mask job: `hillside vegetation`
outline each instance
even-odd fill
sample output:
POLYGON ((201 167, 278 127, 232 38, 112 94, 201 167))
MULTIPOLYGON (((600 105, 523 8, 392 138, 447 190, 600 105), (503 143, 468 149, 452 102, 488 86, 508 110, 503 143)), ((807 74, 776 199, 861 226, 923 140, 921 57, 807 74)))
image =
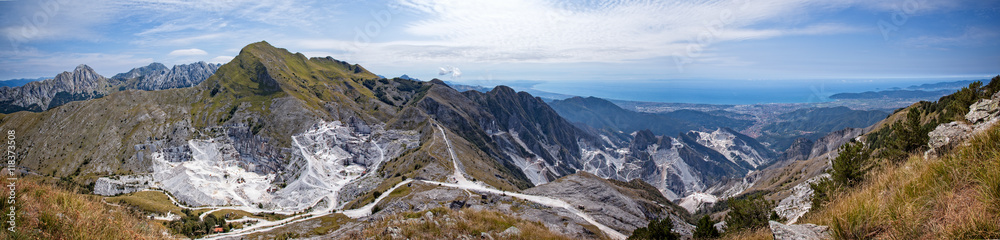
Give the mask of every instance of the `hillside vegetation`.
MULTIPOLYGON (((362 230, 347 231, 336 237, 346 239, 474 239, 530 239, 534 240, 557 239, 572 239, 565 236, 552 232, 541 223, 510 216, 501 212, 490 210, 475 210, 471 209, 453 210, 446 208, 436 208, 430 210, 415 212, 406 212, 389 216, 381 220, 365 225, 362 230)), ((603 239, 608 239, 602 235, 603 239)))
POLYGON ((936 239, 1000 238, 1000 167, 1000 127, 994 127, 970 140, 968 146, 961 146, 952 153, 939 158, 924 159, 918 155, 911 155, 904 164, 885 164, 870 174, 868 179, 855 188, 846 189, 829 196, 830 202, 819 210, 806 216, 805 222, 831 226, 833 235, 838 238, 848 239, 869 238, 936 239))
POLYGON ((973 83, 954 94, 943 97, 937 102, 922 102, 898 112, 881 123, 862 142, 846 144, 837 158, 833 159, 832 179, 814 184, 813 211, 803 217, 803 222, 829 225, 833 237, 843 239, 896 238, 901 239, 967 239, 1000 237, 1000 127, 994 125, 979 133, 966 142, 937 157, 933 155, 924 157, 928 139, 927 135, 937 124, 955 121, 963 122, 971 104, 1000 92, 1000 75, 984 86, 981 82, 973 83))
MULTIPOLYGON (((13 204, 8 203, 9 192, 5 190, 2 196, 5 201, 0 201, 0 208, 6 210, 15 207, 16 232, 11 232, 6 229, 0 232, 0 239, 160 239, 172 239, 166 232, 165 228, 159 224, 145 218, 133 210, 104 203, 99 197, 74 193, 61 187, 42 182, 40 178, 35 177, 19 178, 16 182, 16 191, 13 204)), ((10 225, 5 222, 5 227, 10 225)))

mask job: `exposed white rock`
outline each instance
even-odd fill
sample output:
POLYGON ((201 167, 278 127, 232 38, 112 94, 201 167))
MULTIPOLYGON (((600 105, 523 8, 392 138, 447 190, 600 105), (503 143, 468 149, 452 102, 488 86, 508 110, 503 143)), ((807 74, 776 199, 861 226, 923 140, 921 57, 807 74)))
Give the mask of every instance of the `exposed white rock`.
POLYGON ((744 162, 755 168, 771 161, 772 159, 766 156, 766 154, 760 152, 738 138, 732 133, 723 129, 719 129, 712 132, 696 132, 698 135, 697 142, 722 154, 733 163, 739 163, 744 162))
POLYGON ((966 114, 966 118, 972 125, 959 121, 939 125, 927 135, 929 136, 928 145, 930 149, 925 154, 925 158, 938 155, 960 143, 971 136, 987 129, 1000 121, 1000 93, 996 93, 991 99, 983 99, 969 106, 970 111, 966 114))
POLYGON ((684 197, 678 205, 684 208, 690 213, 694 213, 705 204, 718 202, 720 200, 715 196, 710 194, 697 192, 684 197))
POLYGON ((929 138, 928 142, 929 150, 925 153, 925 157, 932 155, 938 155, 944 151, 953 147, 960 142, 961 142, 970 136, 973 130, 973 127, 962 122, 952 122, 939 125, 932 131, 928 134, 929 138))
MULTIPOLYGON (((545 162, 545 160, 539 157, 533 157, 523 158, 515 154, 508 153, 508 156, 514 159, 514 163, 526 176, 534 185, 540 185, 548 182, 548 180, 545 176, 546 173, 551 172, 550 168, 545 162)), ((512 131, 507 134, 510 134, 512 139, 521 147, 530 153, 537 156, 537 154, 531 151, 529 147, 523 142, 517 132, 512 131)))
POLYGON ((386 158, 386 147, 391 147, 391 155, 399 154, 406 146, 415 145, 417 138, 415 133, 406 134, 378 129, 374 131, 357 131, 338 122, 320 122, 308 131, 292 137, 294 154, 298 155, 292 165, 300 167, 298 176, 285 187, 280 189, 272 183, 275 178, 274 174, 263 175, 246 170, 244 164, 239 161, 239 154, 226 139, 190 140, 191 161, 175 163, 166 161, 159 152, 152 155, 158 164, 154 167, 153 179, 157 182, 156 186, 170 193, 183 203, 194 206, 246 206, 255 210, 265 210, 281 212, 296 212, 315 207, 319 209, 332 209, 338 207, 337 196, 340 190, 351 181, 374 171, 386 158), (323 202, 328 203, 322 207, 316 205, 323 202))
POLYGON ((511 237, 515 236, 520 235, 521 231, 517 227, 511 226, 499 234, 502 236, 506 236, 511 237))
POLYGON ((152 176, 160 188, 169 192, 180 201, 192 206, 249 206, 270 201, 274 197, 267 193, 274 178, 274 174, 262 175, 247 171, 239 164, 238 155, 232 145, 221 140, 215 139, 207 140, 189 140, 192 157, 191 161, 176 163, 167 162, 161 155, 153 155, 154 159, 159 164, 152 176))
POLYGON ((976 102, 969 107, 970 111, 966 114, 966 118, 970 123, 977 124, 983 123, 997 118, 1000 114, 1000 91, 999 93, 994 94, 991 99, 984 99, 976 102))
POLYGON ((794 224, 803 215, 811 209, 811 200, 814 192, 810 186, 810 183, 814 183, 822 179, 829 178, 830 174, 821 174, 805 181, 797 185, 790 189, 791 195, 781 200, 773 210, 780 216, 788 219, 787 224, 794 224))
POLYGON ((828 239, 832 239, 828 231, 830 227, 811 224, 791 225, 782 224, 774 221, 769 221, 769 226, 775 240, 809 240, 828 239))
POLYGON ((688 223, 684 220, 678 216, 671 214, 669 216, 673 224, 672 231, 679 234, 684 238, 688 238, 692 236, 697 226, 688 223))
POLYGON ((95 183, 94 190, 94 194, 105 196, 112 196, 140 191, 148 188, 149 185, 153 180, 151 176, 145 175, 139 175, 131 176, 128 175, 124 176, 116 176, 111 178, 105 177, 98 178, 95 183))

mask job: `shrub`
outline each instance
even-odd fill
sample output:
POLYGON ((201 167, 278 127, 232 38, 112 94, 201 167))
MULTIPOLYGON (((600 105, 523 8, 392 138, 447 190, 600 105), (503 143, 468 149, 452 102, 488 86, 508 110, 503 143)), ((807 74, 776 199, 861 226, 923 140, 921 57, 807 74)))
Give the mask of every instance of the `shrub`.
POLYGON ((672 232, 673 223, 669 217, 664 217, 663 219, 650 221, 646 227, 639 228, 633 231, 632 235, 627 238, 630 240, 639 240, 643 239, 654 240, 671 240, 680 239, 679 234, 672 232))
POLYGON ((829 199, 836 190, 834 182, 828 178, 822 178, 820 180, 810 184, 810 188, 813 190, 813 194, 811 202, 811 209, 818 209, 831 200, 829 199))
POLYGON ((861 143, 853 142, 842 145, 839 156, 832 161, 832 171, 831 175, 832 179, 835 183, 847 186, 853 186, 863 181, 865 175, 872 166, 870 161, 872 151, 868 147, 861 143))
POLYGON ((726 217, 727 231, 746 229, 753 229, 767 227, 769 218, 772 212, 771 210, 774 206, 774 203, 763 198, 762 194, 754 194, 741 199, 732 199, 728 201, 730 207, 730 211, 726 217))
POLYGON ((697 223, 696 228, 693 234, 693 238, 715 238, 720 236, 719 231, 713 225, 717 223, 713 221, 708 215, 704 215, 697 223))
POLYGON ((894 142, 895 148, 907 153, 917 151, 924 147, 927 143, 929 138, 928 133, 932 130, 927 127, 922 127, 921 122, 921 118, 922 112, 918 109, 913 109, 907 113, 905 121, 895 123, 892 128, 896 137, 894 142))

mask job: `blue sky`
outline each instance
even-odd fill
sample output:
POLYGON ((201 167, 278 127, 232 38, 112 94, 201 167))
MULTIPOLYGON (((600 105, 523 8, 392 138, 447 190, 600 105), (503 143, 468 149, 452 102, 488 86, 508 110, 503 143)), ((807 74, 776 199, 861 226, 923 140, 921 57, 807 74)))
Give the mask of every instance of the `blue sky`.
POLYGON ((0 79, 50 77, 81 64, 88 64, 107 77, 156 61, 169 65, 202 61, 226 63, 245 45, 260 40, 312 57, 328 56, 362 65, 375 73, 391 77, 405 74, 422 79, 439 78, 453 81, 486 84, 501 80, 604 81, 695 79, 884 79, 917 78, 982 79, 1000 72, 1000 0, 853 0, 831 1, 782 0, 764 1, 730 0, 688 1, 571 1, 565 0, 447 1, 425 0, 373 1, 241 0, 191 1, 178 0, 102 1, 50 0, 36 1, 0 0, 0 79))

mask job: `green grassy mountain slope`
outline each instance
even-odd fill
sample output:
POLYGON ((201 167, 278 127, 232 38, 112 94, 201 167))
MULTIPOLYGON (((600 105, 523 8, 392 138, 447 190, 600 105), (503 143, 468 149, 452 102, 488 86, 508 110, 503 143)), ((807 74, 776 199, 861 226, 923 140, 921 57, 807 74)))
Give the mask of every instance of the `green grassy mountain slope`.
POLYGON ((849 188, 830 196, 830 202, 820 209, 807 215, 804 222, 829 225, 835 238, 848 238, 966 239, 995 238, 1000 237, 1000 157, 1000 127, 994 126, 948 154, 924 160, 919 154, 910 155, 903 163, 886 165, 870 173, 864 183, 855 188, 849 188))
MULTIPOLYGON (((969 124, 966 116, 972 104, 995 95, 1000 89, 1000 77, 996 77, 989 84, 975 83, 951 95, 946 96, 935 102, 921 102, 899 110, 880 122, 870 126, 857 142, 845 144, 855 148, 842 148, 840 153, 792 163, 770 173, 780 173, 760 180, 789 187, 829 169, 833 180, 825 180, 813 185, 812 211, 799 221, 831 226, 834 238, 896 238, 919 239, 930 238, 949 239, 994 238, 1000 234, 996 220, 997 212, 991 209, 998 202, 995 191, 997 181, 992 177, 1000 173, 998 153, 998 129, 996 125, 983 129, 969 141, 960 144, 962 137, 952 136, 955 149, 933 147, 937 154, 930 154, 928 132, 955 120, 958 125, 969 124)), ((771 190, 779 191, 783 186, 771 190)))

